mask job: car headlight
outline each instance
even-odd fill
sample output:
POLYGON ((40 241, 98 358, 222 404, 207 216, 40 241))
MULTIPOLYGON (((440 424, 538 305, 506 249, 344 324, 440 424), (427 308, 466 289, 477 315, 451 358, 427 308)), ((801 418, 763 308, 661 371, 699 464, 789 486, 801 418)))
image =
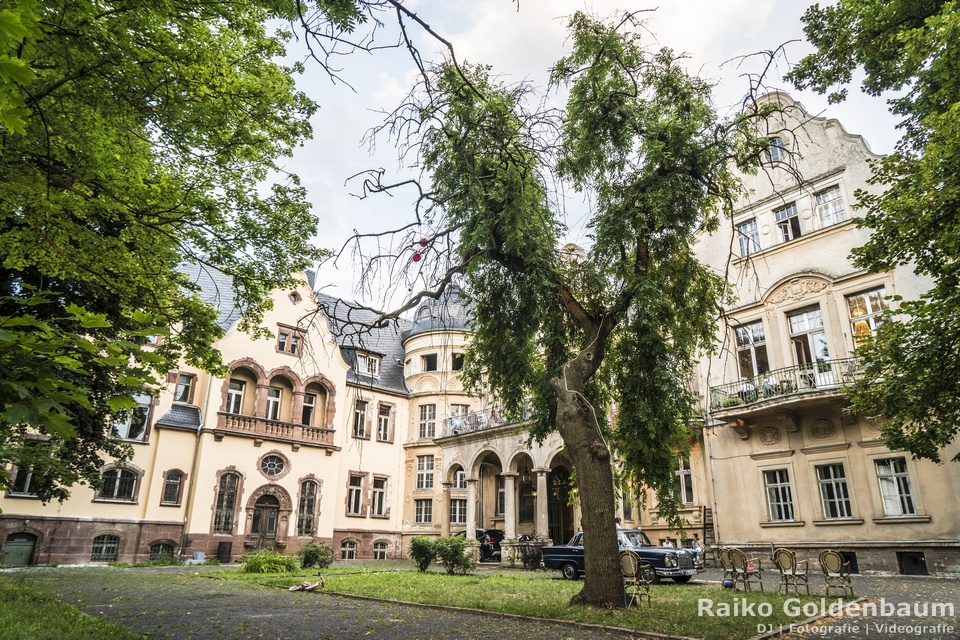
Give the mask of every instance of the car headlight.
POLYGON ((677 556, 674 554, 665 554, 665 565, 668 567, 677 567, 678 563, 677 556))

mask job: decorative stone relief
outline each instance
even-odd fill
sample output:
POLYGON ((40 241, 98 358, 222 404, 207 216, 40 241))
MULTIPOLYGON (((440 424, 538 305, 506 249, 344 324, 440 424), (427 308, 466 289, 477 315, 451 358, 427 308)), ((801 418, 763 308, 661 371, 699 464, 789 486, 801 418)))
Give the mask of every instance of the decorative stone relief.
POLYGON ((836 428, 830 420, 821 418, 814 421, 811 426, 810 431, 811 437, 815 439, 824 439, 833 436, 836 432, 836 428))
POLYGON ((768 426, 761 429, 759 433, 760 441, 762 445, 769 446, 775 445, 781 441, 781 436, 779 431, 776 427, 768 426))
POLYGON ((416 391, 437 391, 440 387, 439 381, 435 377, 429 376, 425 376, 416 384, 416 391))
POLYGON ((771 302, 776 303, 781 303, 788 300, 800 300, 810 295, 818 292, 827 287, 827 283, 821 280, 809 278, 795 278, 781 287, 771 298, 771 302))

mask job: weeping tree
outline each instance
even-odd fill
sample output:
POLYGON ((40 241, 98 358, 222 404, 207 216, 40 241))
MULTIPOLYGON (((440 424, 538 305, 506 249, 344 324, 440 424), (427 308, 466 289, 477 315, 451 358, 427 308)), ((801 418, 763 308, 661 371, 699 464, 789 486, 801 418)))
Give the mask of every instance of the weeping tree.
MULTIPOLYGON (((356 237, 357 242, 377 238, 377 252, 367 258, 367 273, 377 272, 376 262, 393 261, 386 272, 423 280, 424 288, 383 321, 458 283, 473 302, 472 338, 464 371, 472 387, 492 390, 507 413, 520 416, 526 403, 534 403, 532 437, 540 440, 556 429, 576 470, 585 536, 586 582, 572 603, 623 607, 615 518, 615 475, 633 485, 642 484, 656 491, 661 516, 681 527, 673 486, 675 457, 689 446, 698 401, 689 388, 694 358, 713 344, 724 279, 699 262, 692 251, 697 234, 713 231, 739 190, 735 170, 756 167, 761 147, 750 131, 749 114, 722 121, 711 106, 711 86, 686 72, 679 57, 667 49, 650 52, 641 47, 637 18, 631 14, 612 24, 578 13, 570 20, 572 51, 552 67, 551 86, 569 91, 565 111, 529 107, 530 88, 501 84, 486 67, 448 62, 426 73, 420 88, 383 125, 420 164, 425 175, 415 221, 401 229, 356 237), (563 211, 556 198, 558 184, 589 194, 591 247, 559 249, 563 211), (390 235, 397 251, 383 250, 390 235)), ((390 191, 401 186, 382 184, 377 173, 368 177, 368 191, 390 191)))

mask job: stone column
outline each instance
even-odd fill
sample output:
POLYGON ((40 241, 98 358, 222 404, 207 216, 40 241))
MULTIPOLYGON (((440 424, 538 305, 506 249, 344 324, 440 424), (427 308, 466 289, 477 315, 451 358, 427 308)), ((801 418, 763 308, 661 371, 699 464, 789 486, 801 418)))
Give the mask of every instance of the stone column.
POLYGON ((303 405, 305 394, 303 390, 291 392, 293 397, 291 407, 291 413, 289 419, 289 423, 301 424, 303 405))
POLYGON ((477 495, 477 488, 478 478, 467 478, 467 489, 466 540, 468 548, 472 548, 475 554, 479 543, 476 539, 477 519, 476 499, 477 495))
POLYGON ((536 488, 537 494, 535 498, 535 536, 537 540, 549 540, 548 502, 549 504, 548 489, 548 475, 550 470, 546 468, 538 468, 534 470, 537 477, 536 488))
POLYGON ((442 488, 440 500, 441 505, 438 512, 440 518, 441 532, 441 536, 446 537, 450 535, 450 495, 452 482, 445 481, 441 483, 442 488))
POLYGON ((505 472, 500 474, 504 479, 505 502, 504 505, 504 522, 505 540, 516 541, 517 507, 516 484, 517 473, 509 472, 505 472))
POLYGON ((266 418, 266 403, 269 390, 269 385, 265 384, 257 384, 256 389, 254 413, 254 416, 261 418, 266 418))

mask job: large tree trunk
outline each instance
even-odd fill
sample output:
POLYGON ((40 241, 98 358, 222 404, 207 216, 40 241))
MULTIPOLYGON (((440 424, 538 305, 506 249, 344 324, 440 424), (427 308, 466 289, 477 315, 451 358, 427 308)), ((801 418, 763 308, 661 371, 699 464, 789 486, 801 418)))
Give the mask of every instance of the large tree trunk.
MULTIPOLYGON (((564 375, 564 379, 556 378, 550 381, 558 401, 557 427, 575 467, 581 504, 586 574, 583 590, 572 598, 571 603, 604 607, 624 607, 624 589, 619 560, 619 547, 616 534, 615 503, 611 454, 601 434, 595 411, 583 395, 583 377, 576 375, 564 375)), ((566 373, 572 373, 582 361, 585 353, 564 367, 566 373)))

